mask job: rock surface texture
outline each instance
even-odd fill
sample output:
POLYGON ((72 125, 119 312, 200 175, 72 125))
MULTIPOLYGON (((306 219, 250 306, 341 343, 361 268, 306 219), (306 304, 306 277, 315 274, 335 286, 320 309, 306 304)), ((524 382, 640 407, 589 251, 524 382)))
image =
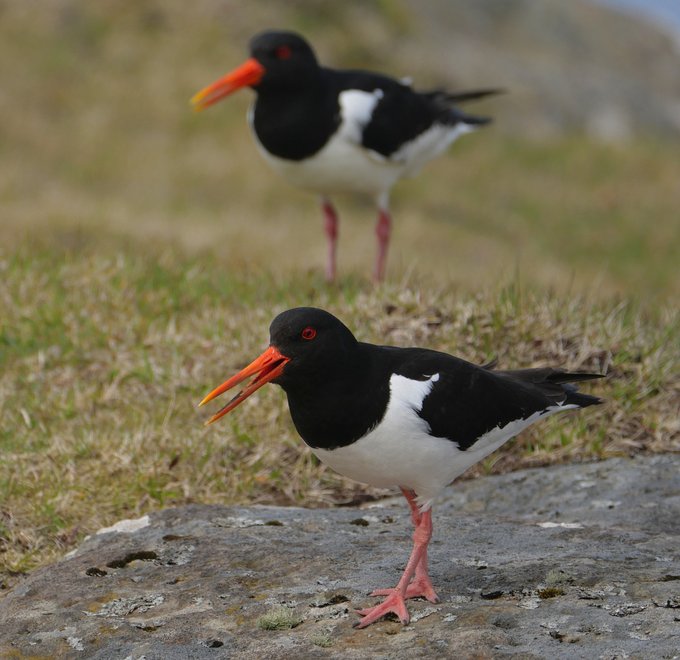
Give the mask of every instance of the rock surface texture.
POLYGON ((395 499, 364 509, 305 510, 296 508, 191 506, 161 511, 92 536, 67 558, 35 572, 0 599, 0 657, 175 659, 197 658, 548 658, 680 658, 680 455, 664 455, 531 470, 457 484, 434 509, 435 532, 431 548, 431 573, 442 602, 410 601, 411 625, 384 620, 360 632, 351 627, 358 618, 351 610, 377 602, 366 594, 374 588, 392 586, 399 577, 410 547, 410 520, 405 502, 395 499))

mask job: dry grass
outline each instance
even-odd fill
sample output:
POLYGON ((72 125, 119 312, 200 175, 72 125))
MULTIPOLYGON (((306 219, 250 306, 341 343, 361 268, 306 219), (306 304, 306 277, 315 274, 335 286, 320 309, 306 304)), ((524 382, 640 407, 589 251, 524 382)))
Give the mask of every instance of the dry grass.
POLYGON ((608 372, 608 380, 595 388, 608 403, 579 415, 550 420, 478 467, 484 472, 625 453, 680 450, 677 409, 679 401, 678 312, 660 308, 652 315, 623 300, 600 302, 576 295, 568 299, 514 285, 471 295, 417 276, 376 289, 360 279, 346 279, 336 288, 325 287, 319 274, 302 272, 282 280, 265 271, 228 274, 209 255, 197 260, 175 250, 147 251, 127 246, 125 251, 107 251, 95 242, 57 250, 35 244, 3 259, 0 297, 7 312, 1 329, 0 446, 4 459, 0 467, 0 540, 5 571, 24 571, 73 546, 83 535, 120 518, 186 502, 250 502, 319 505, 357 500, 380 493, 340 478, 320 466, 295 435, 281 391, 267 387, 219 425, 205 429, 195 404, 206 391, 251 359, 266 345, 268 321, 280 310, 299 304, 315 304, 335 311, 365 341, 431 346, 481 362, 495 356, 507 367, 548 364, 608 372))
POLYGON ((20 2, 3 6, 0 27, 1 116, 0 195, 0 582, 56 557, 98 527, 157 508, 194 501, 291 503, 321 506, 376 496, 378 492, 342 479, 319 464, 296 437, 281 391, 268 387, 217 426, 204 430, 196 402, 211 388, 259 352, 267 342, 267 324, 278 311, 300 304, 328 307, 367 341, 430 346, 481 362, 497 355, 503 366, 558 365, 609 372, 607 381, 592 387, 608 401, 605 406, 546 422, 476 468, 484 472, 625 453, 680 451, 679 427, 678 230, 680 164, 676 145, 641 141, 623 146, 596 145, 576 137, 539 145, 504 138, 492 129, 463 141, 418 179, 401 185, 395 199, 395 231, 389 283, 376 289, 365 280, 373 255, 372 210, 359 200, 343 200, 339 284, 328 288, 320 277, 325 249, 315 200, 287 188, 263 167, 244 128, 245 95, 197 117, 188 112, 188 99, 196 89, 242 58, 242 36, 254 31, 265 9, 225 17, 222 3, 166 3, 160 17, 144 3, 53 4, 36 13, 20 2))

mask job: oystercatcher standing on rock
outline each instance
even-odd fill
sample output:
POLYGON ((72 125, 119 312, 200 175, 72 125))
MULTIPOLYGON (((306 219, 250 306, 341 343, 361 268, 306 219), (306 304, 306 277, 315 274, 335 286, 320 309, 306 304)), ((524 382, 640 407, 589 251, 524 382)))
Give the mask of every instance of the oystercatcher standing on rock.
POLYGON ((294 186, 321 194, 329 251, 326 274, 329 281, 335 278, 338 217, 328 195, 340 192, 365 193, 375 198, 378 209, 377 233, 378 251, 374 275, 378 281, 384 277, 391 222, 388 206, 390 190, 399 178, 415 174, 423 165, 443 152, 459 136, 489 122, 488 118, 464 114, 453 103, 479 99, 499 92, 491 89, 454 93, 442 91, 416 92, 406 82, 368 71, 336 70, 320 66, 310 45, 300 36, 292 32, 268 31, 257 35, 250 42, 250 57, 239 67, 197 93, 192 100, 195 110, 204 109, 242 87, 251 86, 257 95, 249 120, 262 154, 272 167, 294 186))
POLYGON ((318 457, 342 475, 379 487, 399 486, 407 500, 415 528, 413 549, 402 576, 395 588, 375 590, 372 595, 386 597, 383 603, 357 611, 363 617, 356 627, 365 627, 388 613, 395 613, 404 625, 410 620, 405 600, 419 596, 436 603, 438 599, 427 572, 427 549, 432 533, 431 506, 438 493, 464 471, 536 421, 560 411, 581 408, 602 402, 598 397, 579 393, 572 383, 602 377, 592 373, 571 373, 550 367, 510 371, 494 371, 490 365, 478 366, 444 353, 426 349, 379 346, 357 341, 350 330, 332 314, 317 308, 295 308, 279 314, 270 325, 270 346, 260 357, 202 399, 201 406, 252 376, 252 380, 223 408, 209 419, 210 424, 226 414, 269 381, 280 385, 287 394, 291 416, 300 435, 318 457))

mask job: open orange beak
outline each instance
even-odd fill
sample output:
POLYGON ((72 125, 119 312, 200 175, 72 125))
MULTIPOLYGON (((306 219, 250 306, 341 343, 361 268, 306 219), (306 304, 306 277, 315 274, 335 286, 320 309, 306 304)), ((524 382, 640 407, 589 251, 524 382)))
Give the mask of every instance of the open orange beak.
POLYGON ((191 103, 196 111, 202 110, 217 102, 223 98, 243 87, 257 84, 262 78, 266 70, 256 59, 250 58, 237 68, 201 90, 191 99, 191 103))
POLYGON ((232 410, 262 386, 282 374, 283 370, 290 359, 279 352, 274 346, 271 346, 250 364, 238 373, 213 390, 199 403, 200 407, 235 386, 250 376, 255 375, 248 385, 229 401, 230 402, 212 416, 205 424, 211 424, 232 410))

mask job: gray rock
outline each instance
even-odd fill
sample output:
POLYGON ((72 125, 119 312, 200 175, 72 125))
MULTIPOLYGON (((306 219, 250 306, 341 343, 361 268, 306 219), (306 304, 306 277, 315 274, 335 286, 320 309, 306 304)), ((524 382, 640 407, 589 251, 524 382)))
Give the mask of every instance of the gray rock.
POLYGON ((173 659, 200 658, 404 658, 437 657, 517 658, 680 658, 680 455, 667 455, 531 470, 459 483, 435 508, 435 534, 431 547, 431 572, 442 602, 411 601, 412 624, 404 627, 393 621, 382 621, 360 632, 351 628, 357 617, 352 610, 376 602, 367 592, 396 583, 410 549, 410 522, 406 504, 396 498, 366 509, 305 510, 300 508, 191 506, 161 511, 92 536, 68 557, 31 575, 0 599, 0 657, 119 658, 173 659))

